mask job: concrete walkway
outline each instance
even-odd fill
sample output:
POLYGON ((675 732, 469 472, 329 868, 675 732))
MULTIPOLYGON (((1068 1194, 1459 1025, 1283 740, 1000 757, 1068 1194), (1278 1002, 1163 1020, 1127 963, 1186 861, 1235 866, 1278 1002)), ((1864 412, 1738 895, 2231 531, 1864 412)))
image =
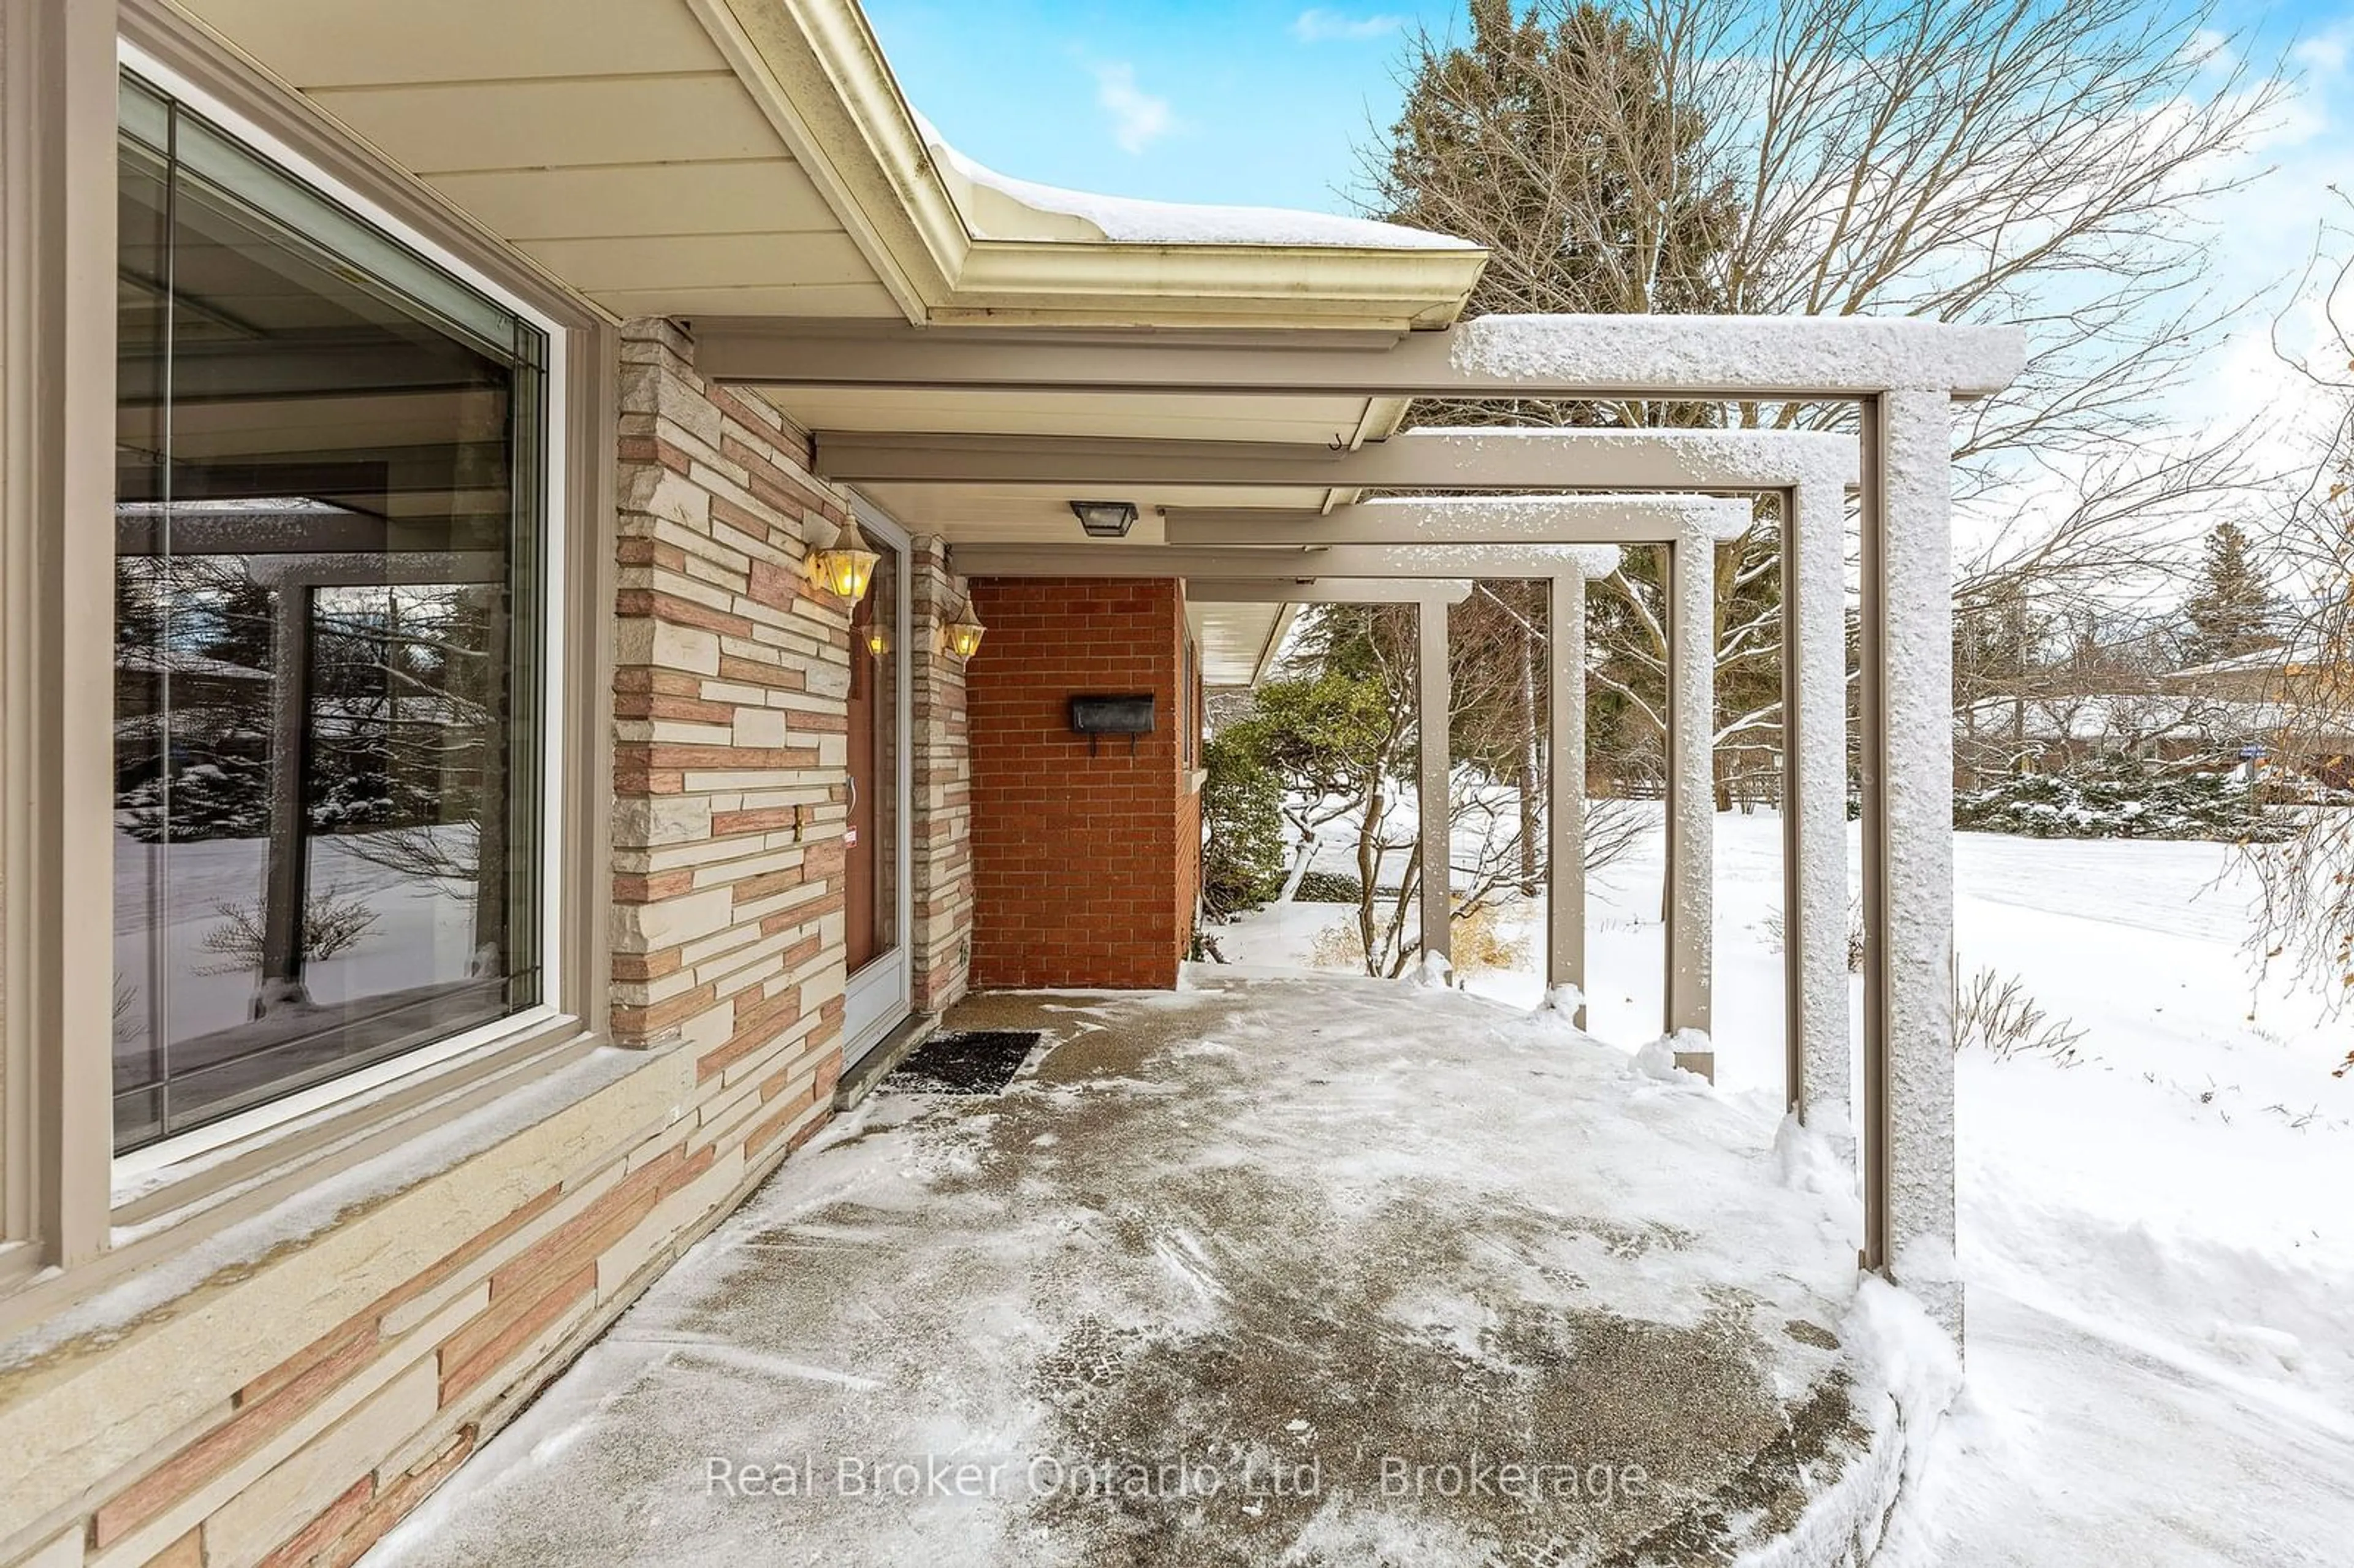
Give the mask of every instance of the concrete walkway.
POLYGON ((1801 1178, 1807 1150, 1776 1147, 1772 1107, 1727 1097, 1575 1034, 1459 995, 1336 979, 1225 980, 1208 969, 1175 995, 976 998, 952 1025, 1046 1029, 1049 1044, 1003 1097, 920 1095, 891 1084, 803 1151, 366 1561, 376 1568, 636 1564, 1396 1564, 1727 1562, 1810 1516, 1807 1535, 1838 1536, 1818 1500, 1885 1429, 1886 1395, 1840 1348, 1856 1291, 1849 1215, 1801 1178))

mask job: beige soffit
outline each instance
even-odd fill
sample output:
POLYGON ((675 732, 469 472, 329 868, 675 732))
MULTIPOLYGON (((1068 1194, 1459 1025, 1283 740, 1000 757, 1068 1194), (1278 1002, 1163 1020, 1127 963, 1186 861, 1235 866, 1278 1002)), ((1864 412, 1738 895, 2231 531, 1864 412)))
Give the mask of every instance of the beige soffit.
POLYGON ((686 0, 800 164, 825 195, 912 321, 924 324, 985 322, 1122 325, 1276 325, 1396 330, 1444 326, 1457 318, 1487 257, 1469 246, 1115 241, 1087 217, 1052 210, 998 186, 978 186, 972 171, 928 136, 903 97, 865 18, 853 0, 686 0))
POLYGON ((1254 685, 1270 662, 1277 645, 1297 614, 1296 607, 1278 602, 1204 604, 1188 600, 1186 616, 1201 654, 1201 673, 1204 684, 1215 689, 1254 685))
POLYGON ((186 16, 527 258, 543 274, 617 317, 905 319, 911 323, 1336 329, 1391 334, 1454 321, 1486 254, 1442 238, 1312 214, 1254 214, 1062 194, 989 174, 936 142, 906 103, 854 0, 156 0, 186 16), (1085 211, 1150 217, 1111 235, 1085 211))
POLYGON ((904 319, 899 304, 684 0, 128 0, 190 18, 260 79, 290 91, 435 196, 545 279, 619 319, 642 315, 904 319))

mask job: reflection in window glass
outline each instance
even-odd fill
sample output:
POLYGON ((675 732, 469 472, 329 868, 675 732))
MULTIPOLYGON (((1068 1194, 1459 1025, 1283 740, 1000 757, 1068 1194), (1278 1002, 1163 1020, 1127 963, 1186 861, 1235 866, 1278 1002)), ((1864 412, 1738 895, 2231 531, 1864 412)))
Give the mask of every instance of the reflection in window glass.
POLYGON ((117 1149, 133 1148, 503 1016, 539 1001, 536 690, 545 338, 527 324, 135 79, 125 76, 121 126, 115 728, 115 1122, 117 1149))
POLYGON ((845 831, 846 964, 852 973, 897 946, 899 811, 899 673, 903 652, 896 645, 904 572, 898 553, 887 544, 868 539, 879 555, 867 594, 852 609, 851 683, 847 698, 847 769, 850 795, 845 831))

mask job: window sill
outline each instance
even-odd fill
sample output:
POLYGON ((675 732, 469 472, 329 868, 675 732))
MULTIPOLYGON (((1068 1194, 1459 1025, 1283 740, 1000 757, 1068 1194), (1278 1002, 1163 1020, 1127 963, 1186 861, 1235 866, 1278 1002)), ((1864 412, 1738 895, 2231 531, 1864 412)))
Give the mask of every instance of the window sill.
POLYGON ((345 1217, 440 1175, 623 1080, 642 1073, 676 1071, 675 1052, 622 1051, 583 1031, 571 1017, 558 1017, 511 1037, 184 1162, 154 1172, 165 1178, 115 1208, 109 1251, 70 1270, 48 1269, 20 1282, 0 1278, 0 1361, 13 1360, 25 1347, 5 1343, 57 1318, 67 1308, 91 1326, 161 1306, 217 1272, 329 1232, 345 1217))

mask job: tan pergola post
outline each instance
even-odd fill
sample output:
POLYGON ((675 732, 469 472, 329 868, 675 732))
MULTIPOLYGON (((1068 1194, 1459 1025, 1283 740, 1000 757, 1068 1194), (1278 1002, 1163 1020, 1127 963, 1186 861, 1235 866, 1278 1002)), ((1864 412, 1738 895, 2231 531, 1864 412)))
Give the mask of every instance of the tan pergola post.
MULTIPOLYGON (((1712 1025, 1714 634, 1714 535, 1702 528, 1689 526, 1670 547, 1667 601, 1670 653, 1668 674, 1669 764, 1666 841, 1663 1029, 1670 1036, 1707 1035, 1712 1025)), ((1679 1044, 1675 1065, 1713 1079, 1713 1047, 1679 1044)))
POLYGON ((1912 1290, 1957 1339, 1962 1331, 1962 1287, 1955 1255, 1953 964, 1951 654, 1950 399, 1943 388, 1887 391, 1864 404, 1863 550, 1863 875, 1867 938, 1861 1131, 1866 1202, 1863 1261, 1912 1290))
POLYGON ((1786 1079, 1790 1110, 1850 1160, 1856 1148, 1850 1029, 1848 793, 1845 494, 1854 467, 1851 454, 1800 470, 1797 480, 1783 490, 1783 804, 1786 1079))
POLYGON ((1451 972, 1451 828, 1449 715, 1448 609, 1444 603, 1424 602, 1417 608, 1417 821, 1419 840, 1421 972, 1426 982, 1446 983, 1451 972))
POLYGON ((1585 573, 1558 572, 1549 581, 1548 630, 1552 644, 1548 704, 1551 733, 1548 758, 1548 923, 1545 985, 1548 1005, 1560 1006, 1566 987, 1577 995, 1570 1009, 1572 1023, 1582 1029, 1586 1022, 1585 815, 1586 757, 1585 573))

